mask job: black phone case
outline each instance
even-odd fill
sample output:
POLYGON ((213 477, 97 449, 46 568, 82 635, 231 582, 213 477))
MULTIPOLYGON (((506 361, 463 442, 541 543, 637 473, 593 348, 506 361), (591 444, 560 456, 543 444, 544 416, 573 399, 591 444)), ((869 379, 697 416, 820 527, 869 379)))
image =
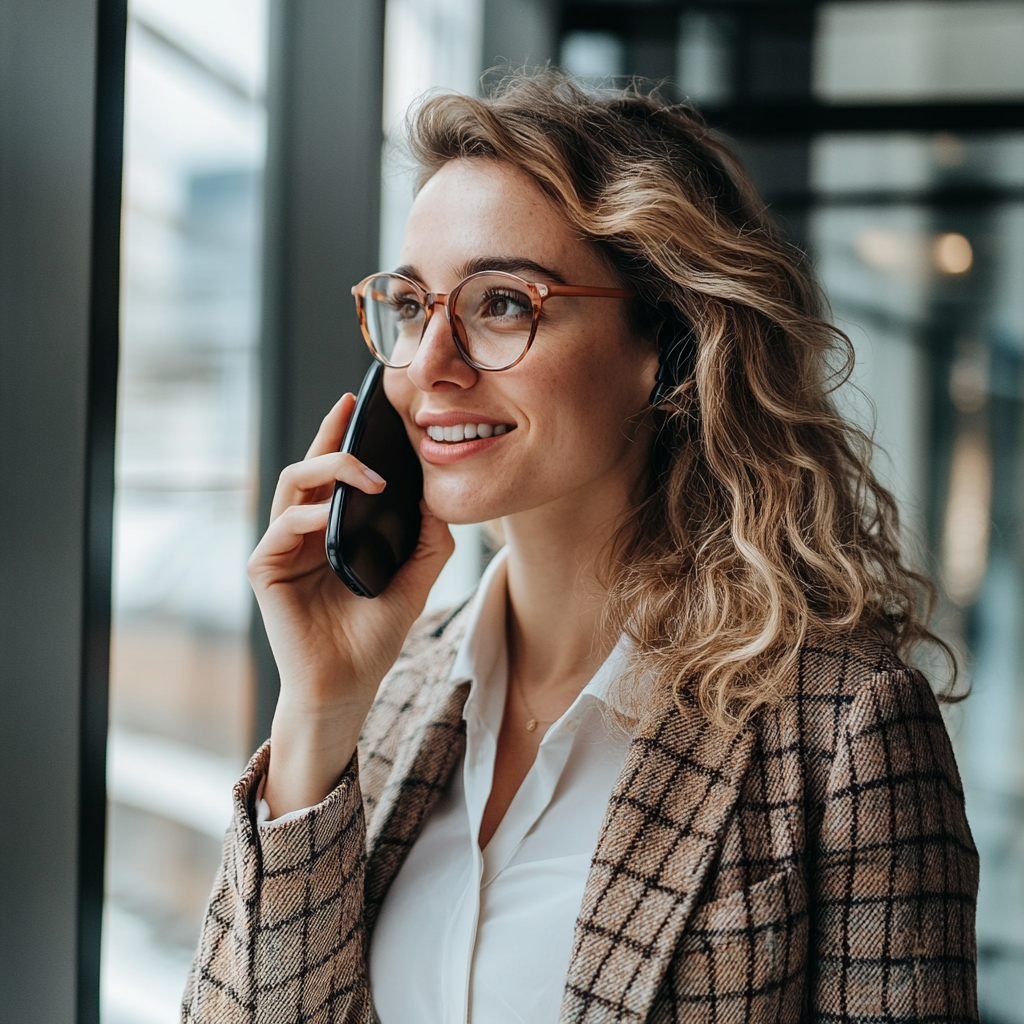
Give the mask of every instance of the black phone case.
POLYGON ((339 578, 357 595, 372 598, 380 594, 415 550, 419 537, 421 518, 419 507, 423 486, 422 469, 400 416, 387 400, 383 387, 383 366, 375 362, 364 378, 353 414, 340 451, 352 454, 365 465, 385 478, 387 485, 381 494, 371 495, 342 483, 336 484, 331 504, 326 539, 327 559, 339 578))

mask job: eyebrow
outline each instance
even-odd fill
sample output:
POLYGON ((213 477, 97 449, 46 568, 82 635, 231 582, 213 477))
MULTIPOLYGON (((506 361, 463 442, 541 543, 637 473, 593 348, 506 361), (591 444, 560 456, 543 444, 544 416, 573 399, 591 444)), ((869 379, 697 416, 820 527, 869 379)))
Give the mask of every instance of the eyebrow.
MULTIPOLYGON (((527 258, 515 257, 486 256, 474 258, 461 266, 461 273, 464 278, 476 273, 490 271, 502 272, 521 276, 525 274, 547 278, 559 284, 566 284, 565 278, 553 270, 527 258)), ((413 265, 403 265, 395 269, 394 273, 411 278, 423 284, 424 279, 413 265)))

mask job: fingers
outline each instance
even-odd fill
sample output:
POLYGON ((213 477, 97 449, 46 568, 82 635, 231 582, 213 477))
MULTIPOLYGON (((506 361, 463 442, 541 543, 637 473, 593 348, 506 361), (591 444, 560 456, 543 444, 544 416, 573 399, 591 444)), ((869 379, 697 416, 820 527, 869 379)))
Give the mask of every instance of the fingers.
POLYGON ((383 478, 351 455, 334 451, 328 454, 312 456, 301 462, 290 465, 282 471, 275 494, 271 512, 271 523, 290 506, 300 504, 310 504, 325 500, 330 496, 336 482, 343 482, 370 494, 379 493, 386 486, 383 478))
POLYGON ((301 555, 307 537, 312 534, 322 534, 326 531, 329 513, 329 501, 317 504, 305 504, 293 505, 284 510, 271 524, 250 557, 247 568, 249 577, 254 584, 258 581, 265 583, 294 577, 323 562, 324 558, 322 544, 308 546, 310 566, 305 565, 301 555), (275 579, 266 580, 268 575, 275 579))
POLYGON ((394 600, 407 603, 409 615, 414 619, 421 613, 430 590, 454 550, 455 544, 448 525, 431 514, 425 503, 421 502, 422 523, 418 545, 411 558, 406 562, 382 596, 394 600))
POLYGON ((322 421, 317 433, 304 458, 309 459, 316 456, 339 451, 356 401, 354 394, 346 393, 335 404, 322 421))

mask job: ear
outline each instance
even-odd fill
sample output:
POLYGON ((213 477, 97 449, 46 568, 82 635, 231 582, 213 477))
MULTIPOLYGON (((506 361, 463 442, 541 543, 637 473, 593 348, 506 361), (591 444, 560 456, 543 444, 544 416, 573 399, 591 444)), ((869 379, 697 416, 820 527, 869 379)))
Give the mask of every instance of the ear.
POLYGON ((673 307, 666 307, 666 318, 658 333, 658 350, 659 364, 655 379, 655 385, 650 395, 649 404, 655 408, 671 401, 675 389, 695 372, 697 348, 697 337, 692 323, 673 307))
POLYGON ((644 347, 644 356, 642 364, 640 385, 645 394, 653 395, 652 389, 658 386, 657 376, 660 368, 660 352, 655 338, 649 341, 645 339, 643 343, 644 347))

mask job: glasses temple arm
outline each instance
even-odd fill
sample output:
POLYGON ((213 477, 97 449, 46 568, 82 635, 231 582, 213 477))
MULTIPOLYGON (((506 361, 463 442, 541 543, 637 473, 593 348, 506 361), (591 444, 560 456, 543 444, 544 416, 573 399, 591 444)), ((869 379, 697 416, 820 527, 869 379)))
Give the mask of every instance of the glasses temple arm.
POLYGON ((556 296, 598 297, 617 298, 635 298, 635 293, 627 289, 594 287, 570 285, 548 284, 542 286, 547 295, 556 296))

